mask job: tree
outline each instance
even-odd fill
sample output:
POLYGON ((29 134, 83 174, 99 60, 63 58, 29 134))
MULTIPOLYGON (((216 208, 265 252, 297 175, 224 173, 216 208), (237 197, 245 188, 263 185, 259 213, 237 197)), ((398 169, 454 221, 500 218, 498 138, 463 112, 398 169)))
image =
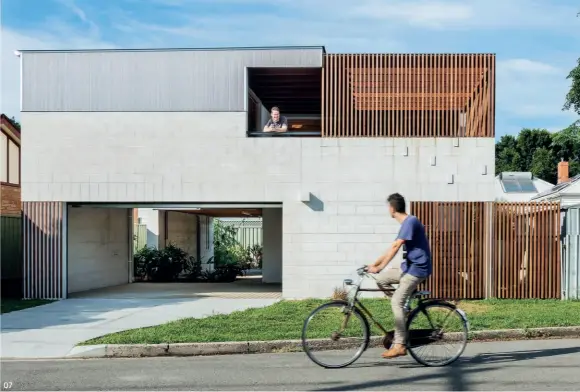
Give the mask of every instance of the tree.
POLYGON ((551 135, 546 129, 523 129, 516 137, 509 135, 503 136, 496 145, 496 174, 508 171, 530 171, 535 151, 542 148, 550 151, 552 142, 551 135))
POLYGON ((557 182, 557 160, 554 156, 551 150, 547 148, 540 148, 535 151, 533 155, 531 164, 530 169, 533 175, 544 180, 554 184, 557 182))
POLYGON ((11 120, 18 130, 22 129, 21 128, 21 126, 19 122, 14 119, 16 118, 12 117, 11 120))
POLYGON ((502 172, 519 171, 522 166, 521 156, 519 154, 517 148, 517 141, 515 137, 510 135, 506 135, 501 137, 500 141, 495 145, 496 163, 496 175, 502 172))
POLYGON ((561 131, 554 134, 553 137, 553 145, 552 149, 557 160, 564 160, 569 162, 569 170, 570 176, 574 176, 580 174, 580 120, 577 121, 561 131))
POLYGON ((567 79, 571 79, 571 86, 570 90, 566 96, 565 102, 562 110, 573 110, 580 115, 580 57, 577 61, 577 67, 573 68, 567 77, 567 79))
POLYGON ((548 131, 544 129, 529 129, 525 128, 519 134, 517 140, 518 151, 521 157, 522 171, 526 171, 531 169, 534 153, 539 149, 543 149, 550 150, 552 143, 552 134, 548 131))
POLYGON ((551 133, 542 129, 524 129, 515 137, 510 135, 502 136, 500 140, 496 145, 496 174, 508 171, 530 171, 537 177, 555 184, 557 180, 557 165, 559 161, 564 160, 569 162, 569 175, 574 176, 580 174, 580 119, 559 132, 551 133))

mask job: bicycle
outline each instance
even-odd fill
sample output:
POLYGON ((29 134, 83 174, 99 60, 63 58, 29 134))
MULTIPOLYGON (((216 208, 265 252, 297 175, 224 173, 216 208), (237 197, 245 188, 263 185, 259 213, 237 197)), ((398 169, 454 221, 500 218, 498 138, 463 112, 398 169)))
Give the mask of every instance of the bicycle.
MULTIPOLYGON (((375 292, 380 291, 386 294, 393 293, 396 289, 364 289, 360 287, 366 277, 371 277, 366 266, 357 269, 357 273, 360 279, 355 283, 350 279, 344 279, 344 285, 351 287, 346 300, 339 299, 324 304, 313 310, 304 322, 302 333, 302 347, 309 358, 318 365, 325 368, 344 368, 354 363, 369 347, 371 339, 370 332, 369 318, 384 335, 382 339, 383 346, 387 349, 391 346, 394 335, 393 331, 388 331, 375 319, 370 311, 358 299, 359 292, 375 292), (320 359, 318 355, 328 354, 331 359, 351 348, 355 348, 355 354, 345 361, 337 364, 331 364, 320 359), (338 315, 322 316, 318 330, 314 329, 314 338, 310 341, 308 337, 309 328, 316 316, 330 309, 339 309, 338 315), (360 341, 351 335, 355 334, 356 329, 349 329, 349 322, 355 318, 360 322, 353 327, 359 327, 362 334, 360 341), (333 322, 340 322, 339 330, 332 328, 333 322), (330 343, 325 339, 320 339, 324 336, 329 337, 330 343), (337 343, 336 347, 330 347, 333 343, 337 343)), ((431 298, 424 298, 430 295, 430 291, 421 291, 415 290, 404 305, 407 331, 406 348, 416 362, 424 366, 436 367, 449 365, 457 360, 463 353, 467 344, 469 324, 466 314, 454 304, 443 299, 431 298), (444 360, 436 361, 431 361, 419 355, 421 349, 427 347, 440 346, 444 336, 460 342, 460 346, 453 356, 444 360), (434 315, 438 314, 437 309, 447 312, 441 327, 436 327, 433 321, 434 315), (451 315, 458 315, 458 324, 450 328, 449 332, 443 332, 451 315), (417 306, 411 308, 411 303, 414 299, 418 300, 417 306), (419 319, 422 315, 426 316, 426 322, 419 319), (412 327, 414 322, 418 324, 416 328, 412 327)))

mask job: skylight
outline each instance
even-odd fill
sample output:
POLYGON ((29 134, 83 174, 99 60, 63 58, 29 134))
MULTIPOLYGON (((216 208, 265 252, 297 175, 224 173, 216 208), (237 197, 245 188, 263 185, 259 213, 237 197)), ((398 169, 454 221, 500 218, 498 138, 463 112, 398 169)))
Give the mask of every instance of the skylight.
POLYGON ((528 178, 504 178, 506 177, 500 179, 504 192, 509 193, 536 193, 537 191, 532 179, 528 178))

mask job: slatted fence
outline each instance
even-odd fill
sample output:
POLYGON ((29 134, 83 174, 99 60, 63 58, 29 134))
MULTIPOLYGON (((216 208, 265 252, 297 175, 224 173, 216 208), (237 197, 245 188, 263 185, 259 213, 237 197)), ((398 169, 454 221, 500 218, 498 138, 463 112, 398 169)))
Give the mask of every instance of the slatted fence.
POLYGON ((560 250, 560 203, 507 203, 485 202, 411 202, 411 210, 423 223, 430 241, 433 261, 433 274, 423 286, 438 297, 474 299, 490 297, 503 298, 560 298, 560 277, 561 273, 560 250))

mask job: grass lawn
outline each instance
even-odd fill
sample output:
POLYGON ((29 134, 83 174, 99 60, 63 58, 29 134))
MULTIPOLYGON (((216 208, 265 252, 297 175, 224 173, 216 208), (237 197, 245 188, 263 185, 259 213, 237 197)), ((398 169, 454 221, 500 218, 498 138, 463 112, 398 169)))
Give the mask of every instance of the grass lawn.
POLYGON ((42 305, 47 304, 54 301, 48 300, 29 300, 7 299, 1 299, 0 302, 1 314, 12 312, 42 305))
MULTIPOLYGON (((304 301, 282 301, 268 307, 235 312, 228 315, 217 315, 199 319, 188 318, 157 326, 123 331, 87 341, 81 344, 137 344, 242 341, 300 339, 304 320, 313 309, 326 301, 322 300, 306 300, 304 301)), ((580 301, 540 300, 483 300, 481 301, 462 301, 458 306, 467 313, 471 330, 528 328, 558 326, 580 326, 580 301)), ((384 299, 367 299, 362 302, 387 329, 392 329, 392 317, 389 302, 384 299)), ((380 335, 379 331, 373 326, 372 335, 380 335)), ((333 328, 337 325, 332 323, 333 328)))

